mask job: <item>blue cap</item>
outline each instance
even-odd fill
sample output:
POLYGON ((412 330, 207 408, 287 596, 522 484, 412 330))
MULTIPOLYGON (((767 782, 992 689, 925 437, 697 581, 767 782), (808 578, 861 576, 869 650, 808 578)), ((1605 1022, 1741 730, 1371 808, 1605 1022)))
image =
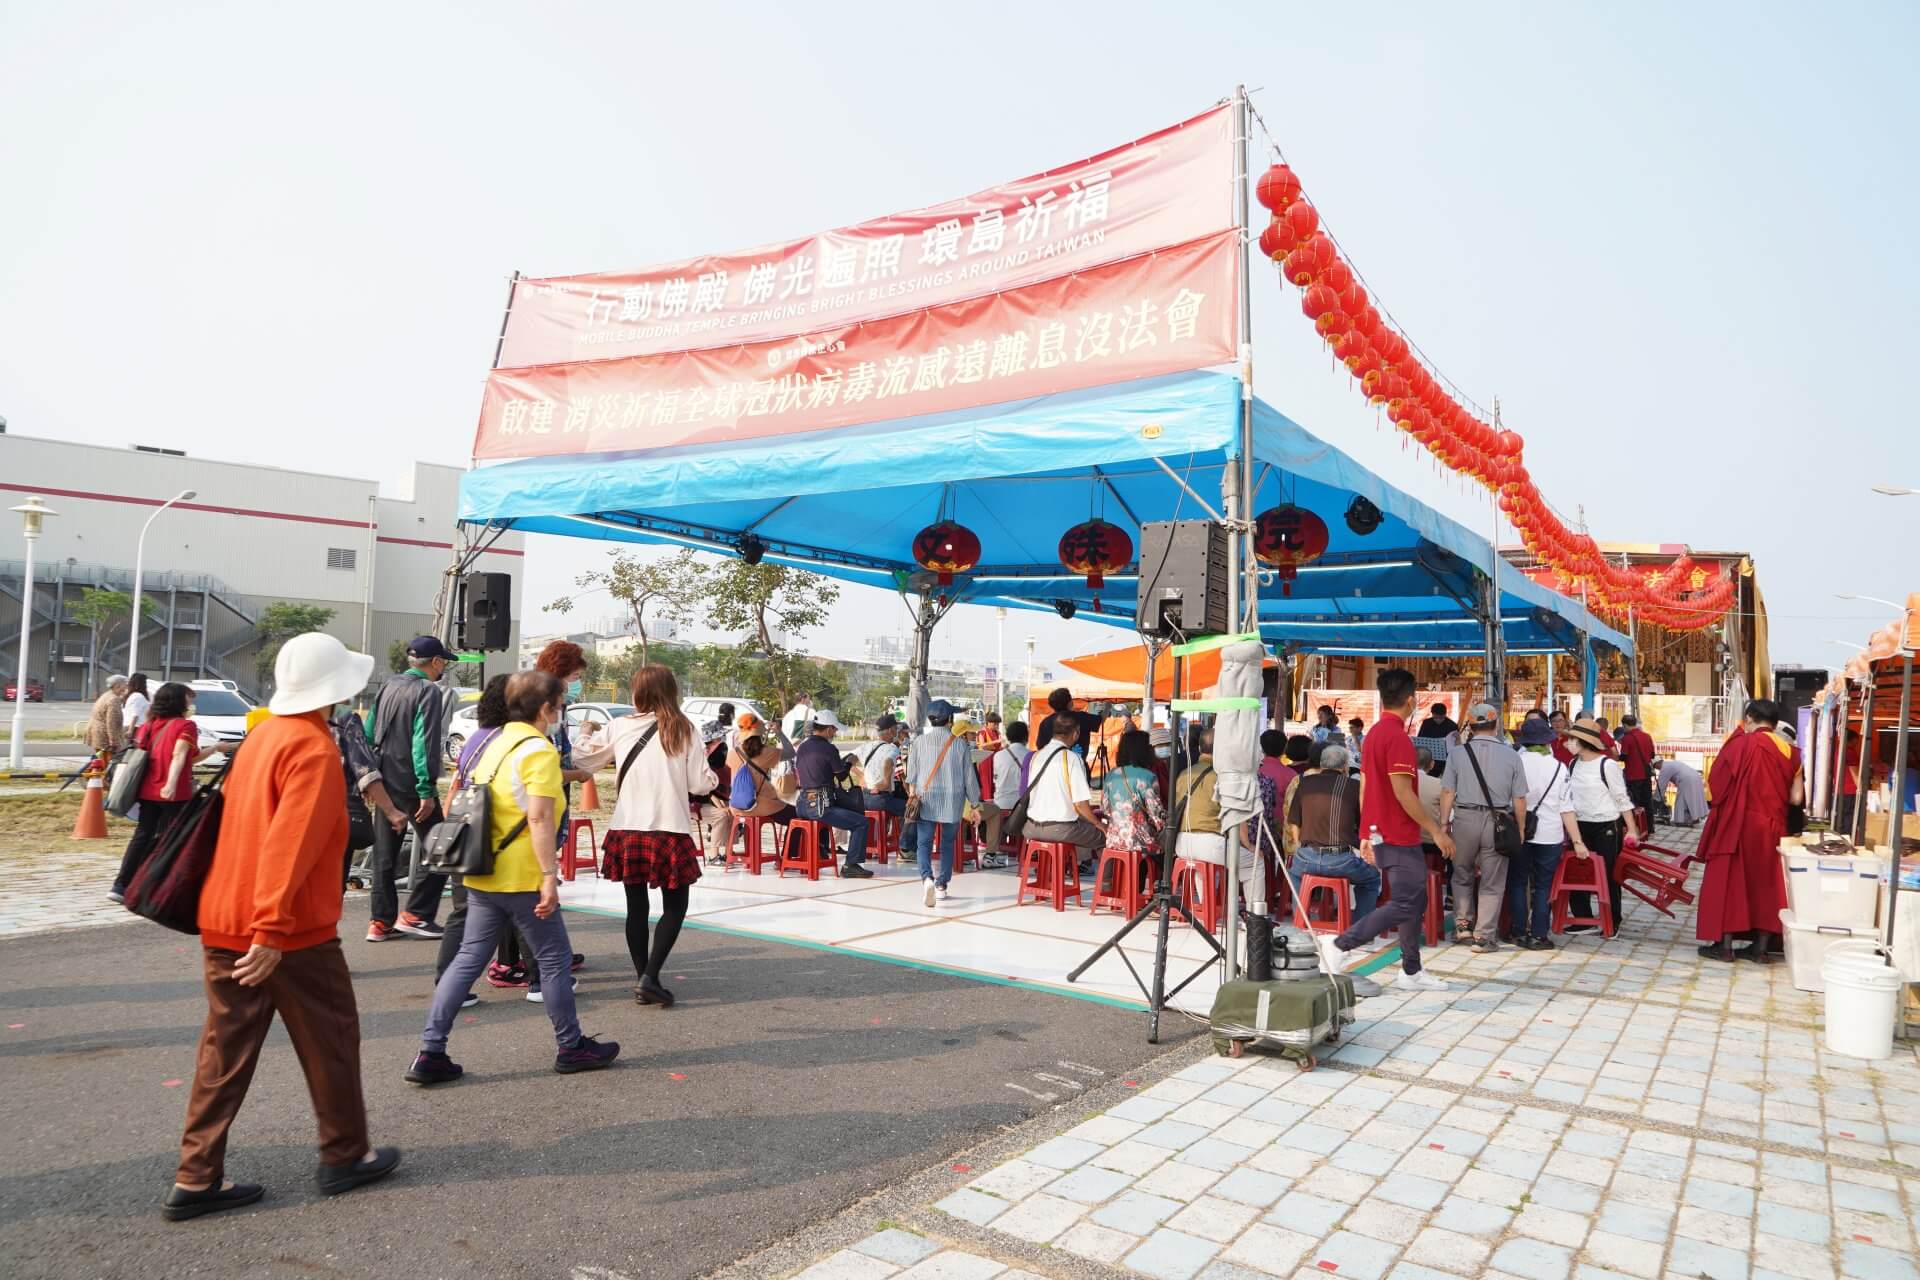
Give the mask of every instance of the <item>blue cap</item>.
POLYGON ((1549 721, 1535 717, 1525 720, 1518 731, 1518 740, 1520 745, 1528 747, 1550 745, 1555 739, 1556 735, 1549 721))
POLYGON ((929 722, 935 725, 945 725, 951 722, 955 713, 955 709, 951 703, 943 699, 936 699, 930 703, 927 709, 927 715, 929 722))
POLYGON ((407 653, 409 657, 431 660, 441 658, 449 660, 456 660, 456 655, 451 651, 436 637, 429 635, 422 635, 415 638, 408 644, 407 653))

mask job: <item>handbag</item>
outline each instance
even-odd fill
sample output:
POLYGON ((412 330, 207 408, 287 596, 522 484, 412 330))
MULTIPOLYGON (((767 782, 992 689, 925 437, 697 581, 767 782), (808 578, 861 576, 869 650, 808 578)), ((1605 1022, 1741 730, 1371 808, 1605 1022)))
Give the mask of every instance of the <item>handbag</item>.
MULTIPOLYGON (((922 797, 917 791, 908 797, 903 815, 903 823, 911 823, 918 821, 921 807, 922 797)), ((927 776, 927 782, 931 783, 938 775, 942 765, 956 738, 949 736, 936 757, 933 766, 927 776)))
POLYGON ((1520 825, 1509 807, 1499 807, 1492 804, 1490 791, 1475 753, 1470 744, 1463 744, 1462 749, 1469 761, 1482 788, 1483 800, 1487 802, 1494 821, 1494 851, 1510 856, 1518 855, 1523 849, 1526 840, 1520 825))
POLYGON ((491 873, 499 852, 513 843, 528 825, 525 814, 498 842, 489 841, 491 784, 498 771, 524 743, 540 740, 542 735, 529 734, 510 744, 485 780, 461 778, 462 787, 447 800, 443 819, 429 830, 420 857, 421 866, 430 873, 480 877, 491 873))
POLYGON ((197 906, 216 851, 224 805, 223 784, 240 750, 235 746, 216 776, 199 787, 169 823, 150 855, 143 862, 123 903, 129 910, 164 927, 189 935, 198 935, 197 906))
POLYGON ((107 812, 125 818, 138 802, 139 794, 150 765, 150 754, 146 747, 138 744, 138 738, 150 736, 143 725, 134 745, 130 745, 121 756, 111 777, 104 803, 107 812))

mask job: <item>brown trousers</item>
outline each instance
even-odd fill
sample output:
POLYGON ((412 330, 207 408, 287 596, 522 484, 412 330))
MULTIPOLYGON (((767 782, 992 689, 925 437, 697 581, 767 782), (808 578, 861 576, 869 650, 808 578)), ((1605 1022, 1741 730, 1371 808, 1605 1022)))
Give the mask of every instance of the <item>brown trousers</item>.
POLYGON ((240 953, 211 947, 203 951, 208 1010, 187 1110, 177 1182, 188 1187, 218 1182, 225 1176, 224 1157, 229 1129, 246 1097, 274 1013, 280 1014, 305 1074, 318 1122, 320 1161, 327 1164, 345 1164, 365 1156, 369 1143, 361 1076, 359 1020, 349 970, 338 938, 316 947, 286 952, 266 983, 243 987, 230 976, 240 953))

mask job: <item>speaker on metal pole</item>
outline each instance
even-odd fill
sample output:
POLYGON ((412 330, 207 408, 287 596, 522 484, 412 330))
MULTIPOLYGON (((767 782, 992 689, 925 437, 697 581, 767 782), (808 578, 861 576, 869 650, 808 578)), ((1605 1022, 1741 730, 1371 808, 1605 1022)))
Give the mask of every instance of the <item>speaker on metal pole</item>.
POLYGON ((512 623, 510 602, 511 580, 509 573, 483 572, 468 575, 464 583, 464 612, 458 634, 462 649, 484 651, 500 651, 508 648, 512 623))
POLYGON ((1228 614, 1227 531, 1224 525, 1211 520, 1148 523, 1141 526, 1136 624, 1139 633, 1165 637, 1227 634, 1231 628, 1228 614))

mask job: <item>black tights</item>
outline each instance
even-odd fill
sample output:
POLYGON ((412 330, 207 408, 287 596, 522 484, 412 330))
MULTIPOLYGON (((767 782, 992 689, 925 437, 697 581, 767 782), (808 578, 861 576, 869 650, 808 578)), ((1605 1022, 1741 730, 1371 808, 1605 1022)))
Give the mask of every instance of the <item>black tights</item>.
POLYGON ((678 938, 689 906, 690 886, 661 890, 663 914, 653 932, 651 951, 649 947, 648 919, 650 908, 648 885, 638 882, 627 882, 624 886, 627 901, 626 938, 637 976, 658 984, 661 970, 678 938))

